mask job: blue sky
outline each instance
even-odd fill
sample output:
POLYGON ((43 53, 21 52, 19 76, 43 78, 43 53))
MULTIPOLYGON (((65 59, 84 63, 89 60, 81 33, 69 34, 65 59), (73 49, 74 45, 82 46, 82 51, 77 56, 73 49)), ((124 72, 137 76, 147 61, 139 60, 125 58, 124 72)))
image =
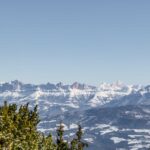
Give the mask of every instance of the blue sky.
POLYGON ((93 84, 97 85, 102 82, 112 82, 118 80, 120 80, 126 83, 143 84, 150 84, 150 1, 148 0, 140 1, 142 0, 97 0, 93 1, 89 0, 52 0, 27 0, 23 1, 17 0, 11 1, 1 1, 0 4, 0 81, 8 81, 16 79, 20 80, 24 82, 39 83, 51 82, 56 83, 60 81, 66 83, 70 83, 77 81, 84 83, 93 84))

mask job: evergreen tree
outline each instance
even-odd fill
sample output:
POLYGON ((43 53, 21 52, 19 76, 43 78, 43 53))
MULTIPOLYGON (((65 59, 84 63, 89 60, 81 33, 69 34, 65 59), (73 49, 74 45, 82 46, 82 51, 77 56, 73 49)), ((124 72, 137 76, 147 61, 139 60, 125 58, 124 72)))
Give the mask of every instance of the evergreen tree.
POLYGON ((88 144, 86 142, 82 141, 82 137, 83 133, 82 130, 81 125, 78 125, 78 131, 76 133, 76 138, 74 138, 71 142, 71 146, 70 150, 82 150, 86 147, 88 147, 88 144))
POLYGON ((64 141, 63 137, 64 133, 64 127, 62 123, 61 122, 57 130, 57 150, 68 150, 69 149, 68 144, 68 143, 64 141))
POLYGON ((18 110, 16 104, 9 104, 8 106, 7 102, 4 102, 4 105, 0 107, 0 150, 82 150, 88 145, 82 141, 82 130, 80 125, 78 128, 78 130, 76 134, 76 138, 75 138, 69 143, 65 141, 63 137, 64 133, 64 127, 62 123, 58 126, 57 133, 57 138, 56 143, 53 139, 51 133, 47 136, 45 136, 37 130, 37 126, 40 120, 39 119, 39 115, 37 110, 37 106, 35 106, 33 110, 29 110, 29 104, 23 105, 21 105, 18 110))

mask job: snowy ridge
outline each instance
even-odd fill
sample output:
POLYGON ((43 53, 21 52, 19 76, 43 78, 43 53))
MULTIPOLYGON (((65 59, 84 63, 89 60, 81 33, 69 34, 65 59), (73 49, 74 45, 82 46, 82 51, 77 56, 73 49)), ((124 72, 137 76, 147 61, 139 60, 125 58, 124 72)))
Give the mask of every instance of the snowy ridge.
POLYGON ((24 84, 21 82, 16 80, 11 82, 1 83, 0 86, 0 98, 6 99, 6 100, 11 98, 16 99, 22 99, 26 100, 41 99, 41 98, 45 99, 49 101, 50 97, 62 97, 66 98, 66 102, 68 101, 72 101, 72 102, 76 101, 76 103, 84 99, 87 105, 87 103, 86 99, 88 100, 88 104, 89 106, 102 105, 106 103, 115 98, 117 98, 123 96, 128 95, 133 92, 138 90, 140 88, 139 87, 131 85, 126 85, 120 82, 118 82, 111 84, 102 83, 98 87, 86 85, 87 84, 81 84, 76 82, 71 85, 63 85, 62 83, 54 84, 49 83, 45 84, 37 85, 28 84, 24 84))
POLYGON ((130 85, 126 85, 119 81, 120 82, 113 83, 111 84, 103 83, 98 87, 98 91, 95 95, 93 99, 92 98, 90 102, 91 106, 95 107, 106 104, 107 103, 113 100, 114 99, 118 99, 122 97, 130 94, 139 90, 140 88, 140 86, 130 85))
POLYGON ((94 86, 83 84, 76 82, 71 85, 65 85, 62 83, 53 84, 51 83, 37 85, 31 84, 25 84, 17 80, 9 82, 3 83, 0 84, 0 104, 2 104, 4 100, 6 100, 11 103, 15 103, 20 104, 30 102, 32 108, 33 104, 39 104, 40 110, 41 111, 49 111, 49 109, 54 109, 58 111, 60 113, 74 109, 84 110, 95 107, 110 106, 117 106, 139 104, 149 104, 150 102, 147 98, 147 94, 150 93, 150 88, 149 86, 143 87, 145 86, 135 85, 127 85, 119 81, 116 82, 111 84, 105 83, 103 83, 98 86, 94 86), (134 100, 136 97, 136 101, 134 100))

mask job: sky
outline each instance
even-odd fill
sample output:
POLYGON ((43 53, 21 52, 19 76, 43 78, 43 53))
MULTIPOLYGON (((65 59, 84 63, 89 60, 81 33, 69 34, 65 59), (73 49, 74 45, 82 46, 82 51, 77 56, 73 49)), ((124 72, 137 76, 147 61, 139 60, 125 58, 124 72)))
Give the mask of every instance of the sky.
POLYGON ((118 80, 130 84, 150 84, 150 0, 144 0, 93 0, 39 0, 18 0, 6 1, 0 1, 0 81, 4 81, 19 80, 28 83, 44 83, 48 82, 55 83, 62 82, 66 84, 70 84, 76 81, 89 84, 96 85, 100 84, 102 82, 106 82, 110 83, 118 80))

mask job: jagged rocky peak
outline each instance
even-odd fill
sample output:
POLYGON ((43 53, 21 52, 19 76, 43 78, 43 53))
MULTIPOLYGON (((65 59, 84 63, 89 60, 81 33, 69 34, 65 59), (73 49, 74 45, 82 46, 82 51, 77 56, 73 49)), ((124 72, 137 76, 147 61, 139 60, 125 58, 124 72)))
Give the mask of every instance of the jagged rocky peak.
POLYGON ((18 90, 18 92, 21 88, 23 84, 19 81, 17 80, 13 80, 15 81, 1 83, 0 86, 0 92, 10 91, 14 91, 18 90))
POLYGON ((60 82, 55 85, 59 88, 63 88, 63 84, 64 83, 60 82))
POLYGON ((150 85, 146 86, 145 89, 144 87, 145 91, 150 92, 150 85))
MULTIPOLYGON (((82 84, 78 82, 74 82, 71 86, 72 89, 78 89, 83 90, 89 88, 90 88, 90 86, 86 85, 87 84, 82 84)), ((91 87, 92 88, 92 85, 91 87)))
POLYGON ((57 89, 58 88, 67 89, 71 89, 69 88, 74 89, 78 89, 83 90, 91 87, 92 89, 92 86, 89 86, 85 84, 82 84, 78 82, 74 82, 73 84, 69 85, 65 85, 61 82, 60 82, 56 84, 57 89))
POLYGON ((13 86, 14 90, 19 90, 23 84, 23 83, 17 80, 13 80, 15 81, 11 81, 11 85, 13 86))
POLYGON ((150 85, 143 87, 140 88, 139 92, 142 96, 143 95, 146 93, 150 93, 150 85))
POLYGON ((11 81, 11 84, 16 84, 14 85, 22 84, 22 82, 18 80, 15 80, 11 81))
POLYGON ((56 85, 48 82, 47 84, 40 84, 39 87, 44 90, 51 90, 56 89, 56 85))

